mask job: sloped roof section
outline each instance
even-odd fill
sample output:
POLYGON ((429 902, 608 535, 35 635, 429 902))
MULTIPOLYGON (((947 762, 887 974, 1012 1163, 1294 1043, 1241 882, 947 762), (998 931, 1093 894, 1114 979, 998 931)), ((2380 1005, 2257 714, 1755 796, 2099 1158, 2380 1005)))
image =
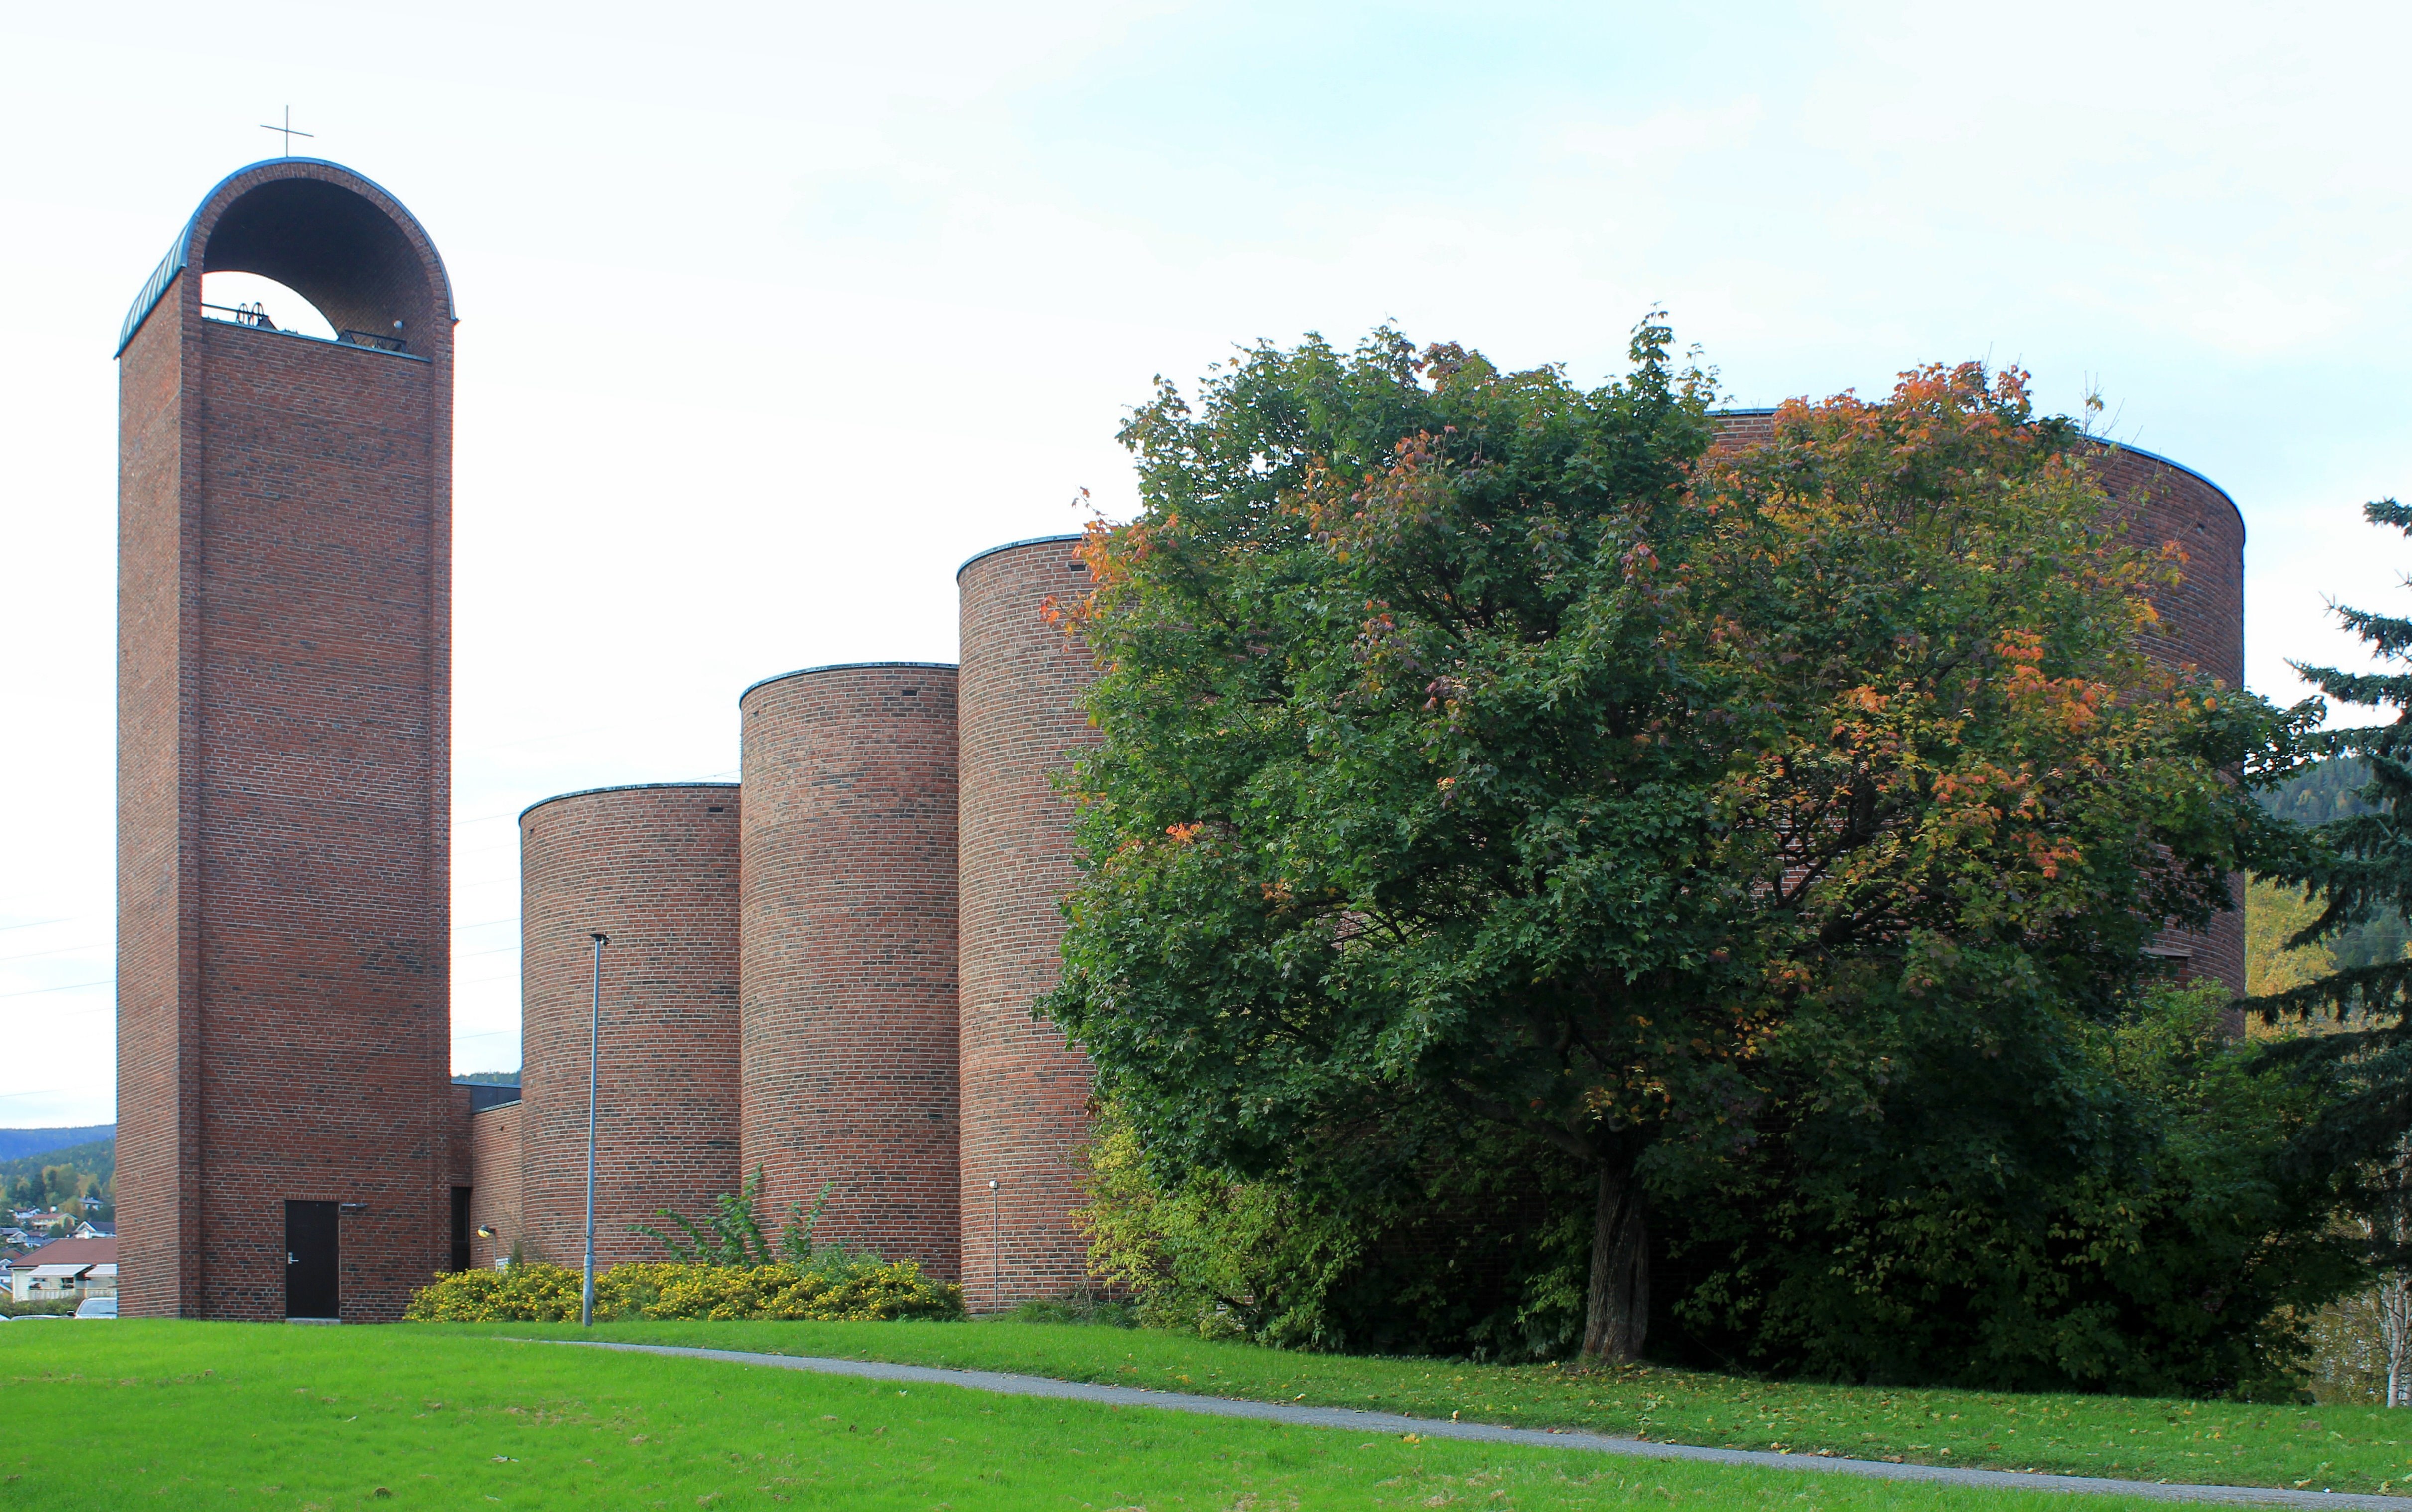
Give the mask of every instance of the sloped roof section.
POLYGON ((116 1240, 114 1236, 84 1240, 64 1239, 54 1240, 18 1258, 15 1263, 19 1270, 30 1266, 67 1265, 83 1266, 117 1263, 116 1240))

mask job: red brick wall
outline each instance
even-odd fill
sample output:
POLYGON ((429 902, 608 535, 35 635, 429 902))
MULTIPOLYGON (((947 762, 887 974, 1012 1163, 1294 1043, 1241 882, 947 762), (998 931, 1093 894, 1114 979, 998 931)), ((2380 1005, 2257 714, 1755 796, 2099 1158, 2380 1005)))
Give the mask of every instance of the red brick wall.
POLYGON ((121 373, 120 1123, 126 1145, 125 1304, 129 1314, 269 1318, 284 1314, 286 1199, 359 1203, 341 1220, 340 1305, 346 1320, 390 1319, 444 1261, 449 1235, 449 751, 451 323, 441 262, 409 214, 367 182, 327 165, 271 162, 227 180, 195 216, 188 267, 126 349, 121 373), (386 238, 380 280, 416 280, 413 309, 430 310, 407 357, 200 319, 198 293, 215 226, 305 179, 386 238))
POLYGON ((739 1183, 737 1134, 739 788, 726 783, 624 787, 566 795, 534 805, 521 815, 522 859, 522 1154, 518 1228, 531 1257, 575 1267, 582 1260, 593 933, 605 932, 597 1068, 596 1245, 598 1268, 626 1260, 668 1258, 655 1240, 630 1232, 632 1225, 659 1226, 662 1207, 694 1217, 739 1183))
POLYGON ((1770 409, 1718 412, 1714 417, 1716 428, 1711 448, 1712 455, 1726 456, 1761 447, 1772 440, 1775 412, 1770 409))
POLYGON ((522 1123, 524 1102, 497 1105, 473 1114, 470 1121, 472 1267, 491 1269, 498 1257, 507 1256, 521 1228, 521 1188, 522 1161, 522 1123), (476 1227, 491 1227, 494 1236, 487 1240, 475 1237, 476 1227))
POLYGON ((199 1310, 199 1007, 197 976, 196 851, 184 842, 198 709, 188 681, 199 560, 184 548, 199 532, 198 466, 188 481, 182 442, 199 410, 199 389, 183 384, 187 273, 125 350, 121 362, 117 805, 118 1167, 122 1309, 127 1316, 196 1315, 199 1310))
POLYGON ((951 666, 874 664, 816 668, 756 684, 741 697, 744 790, 743 1143, 744 1170, 763 1169, 766 1204, 783 1219, 793 1203, 810 1204, 834 1182, 815 1237, 871 1246, 950 1279, 960 1274, 957 1181, 957 671, 951 666))
MULTIPOLYGON (((2224 491, 2177 463, 2132 448, 2107 447, 2093 455, 2096 477, 2132 519, 2131 536, 2142 544, 2175 543, 2186 554, 2183 582, 2155 602, 2165 632, 2146 643, 2148 651, 2168 665, 2199 668, 2232 688, 2243 686, 2243 525, 2240 511, 2224 491)), ((2186 960, 2188 972, 2213 976, 2238 995, 2244 987, 2243 920, 2241 909, 2217 917, 2206 935, 2171 931, 2157 942, 2156 948, 2186 960)), ((1719 416, 1716 451, 1727 454, 1768 443, 1773 435, 1773 411, 1732 411, 1719 416)), ((2241 903, 2242 878, 2231 885, 2241 903)))
POLYGON ((1050 781, 1098 738, 1076 702, 1096 673, 1087 656, 1039 617, 1043 599, 1087 592, 1070 536, 1017 544, 976 557, 962 569, 961 1064, 963 1079, 962 1212, 966 1302, 977 1311, 1064 1292, 1084 1282, 1085 1243, 1067 1213, 1081 1201, 1077 1151, 1087 1134, 1089 1064, 1052 1025, 1031 1019, 1030 1004, 1059 979, 1060 899, 1077 882, 1068 807, 1050 781))

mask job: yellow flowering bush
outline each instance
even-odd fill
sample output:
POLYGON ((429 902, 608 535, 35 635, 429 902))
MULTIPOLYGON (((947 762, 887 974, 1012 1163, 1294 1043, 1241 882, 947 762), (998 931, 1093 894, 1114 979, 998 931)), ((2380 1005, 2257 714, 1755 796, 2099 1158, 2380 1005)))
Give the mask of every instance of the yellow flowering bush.
MULTIPOLYGON (((925 1276, 917 1262, 849 1255, 837 1264, 747 1266, 652 1262, 621 1264, 597 1274, 595 1316, 599 1320, 656 1319, 875 1321, 902 1318, 951 1319, 964 1315, 960 1286, 925 1276)), ((581 1272, 557 1265, 523 1264, 503 1270, 470 1270, 442 1275, 415 1295, 404 1314, 411 1321, 568 1321, 580 1315, 581 1272)))
POLYGON ((581 1283, 581 1273, 556 1265, 522 1264, 500 1270, 472 1270, 437 1276, 434 1284, 416 1292, 404 1315, 407 1320, 465 1322, 502 1321, 561 1321, 580 1315, 581 1283))

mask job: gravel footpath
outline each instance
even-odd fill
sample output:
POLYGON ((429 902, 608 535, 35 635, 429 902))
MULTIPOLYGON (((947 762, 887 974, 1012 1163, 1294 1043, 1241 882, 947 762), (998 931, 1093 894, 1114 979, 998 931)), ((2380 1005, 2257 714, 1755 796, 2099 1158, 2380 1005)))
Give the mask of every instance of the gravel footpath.
POLYGON ((999 1394, 1152 1409, 1343 1431, 1589 1451, 1627 1456, 1985 1488, 2071 1493, 2116 1494, 2171 1501, 2412 1512, 2412 1497, 2234 1486, 2179 1484, 2059 1475, 1967 1469, 1810 1455, 1693 1446, 1573 1431, 1534 1430, 1346 1409, 1273 1403, 1066 1381, 1048 1377, 813 1357, 583 1340, 519 1340, 911 1383, 950 1386, 999 1394))

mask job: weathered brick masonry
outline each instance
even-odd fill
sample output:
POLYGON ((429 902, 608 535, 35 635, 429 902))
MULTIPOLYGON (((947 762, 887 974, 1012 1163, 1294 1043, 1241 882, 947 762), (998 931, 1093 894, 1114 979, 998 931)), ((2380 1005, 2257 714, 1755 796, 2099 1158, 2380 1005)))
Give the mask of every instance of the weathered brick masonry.
POLYGON ((728 783, 621 787, 562 795, 522 813, 522 1155, 516 1226, 499 1237, 522 1239, 530 1257, 576 1267, 583 1253, 590 1009, 594 988, 592 933, 604 932, 596 1110, 596 1264, 668 1257, 654 1240, 630 1231, 638 1224, 658 1226, 661 1208, 692 1215, 738 1184, 739 786, 728 783))
MULTIPOLYGON (((2165 633, 2147 643, 2148 652, 2169 666, 2197 668, 2235 689, 2243 686, 2243 521, 2232 498, 2208 479, 2175 462, 2138 448, 2104 444, 2090 458, 2096 477, 2129 517, 2131 538, 2153 547, 2174 543, 2185 556, 2181 584, 2155 599, 2165 633)), ((2236 994, 2244 991, 2244 924, 2241 908, 2216 917, 2206 934, 2169 931, 2155 947, 2184 962, 2187 971, 2213 976, 2236 994)), ((1768 443, 1773 437, 1773 409, 1730 410, 1718 416, 1717 451, 1728 454, 1768 443)), ((2242 878, 2231 883, 2241 903, 2242 878)))
POLYGON ((389 1319, 445 1257, 452 1158, 449 1061, 449 738, 452 309, 438 254, 409 213, 371 183, 331 164, 281 159, 235 173, 205 198, 130 315, 121 342, 118 970, 123 1303, 127 1314, 267 1318, 285 1314, 284 1202, 340 1202, 339 1308, 346 1320, 389 1319), (202 318, 200 275, 213 271, 256 272, 303 293, 340 327, 407 343, 407 351, 377 350, 202 318))
POLYGON ((968 1306, 981 1310, 1076 1288, 1085 1277, 1085 1242, 1067 1214, 1081 1201, 1077 1153, 1088 1126, 1090 1065, 1053 1025, 1032 1019, 1029 1006, 1059 980, 1060 900, 1077 881, 1069 807, 1052 781, 1099 738, 1078 705, 1096 670, 1087 654, 1040 617, 1045 599, 1084 595, 1090 580, 1072 551, 1078 536, 1010 544, 973 558, 959 573, 962 611, 961 1063, 963 1079, 962 1199, 963 1277, 968 1306))
POLYGON ((815 1237, 873 1246, 951 1279, 961 1274, 957 1196, 957 670, 952 666, 888 663, 813 668, 757 683, 741 697, 745 800, 743 878, 743 1143, 744 1170, 762 1169, 768 1208, 783 1215, 834 1185, 815 1237))

